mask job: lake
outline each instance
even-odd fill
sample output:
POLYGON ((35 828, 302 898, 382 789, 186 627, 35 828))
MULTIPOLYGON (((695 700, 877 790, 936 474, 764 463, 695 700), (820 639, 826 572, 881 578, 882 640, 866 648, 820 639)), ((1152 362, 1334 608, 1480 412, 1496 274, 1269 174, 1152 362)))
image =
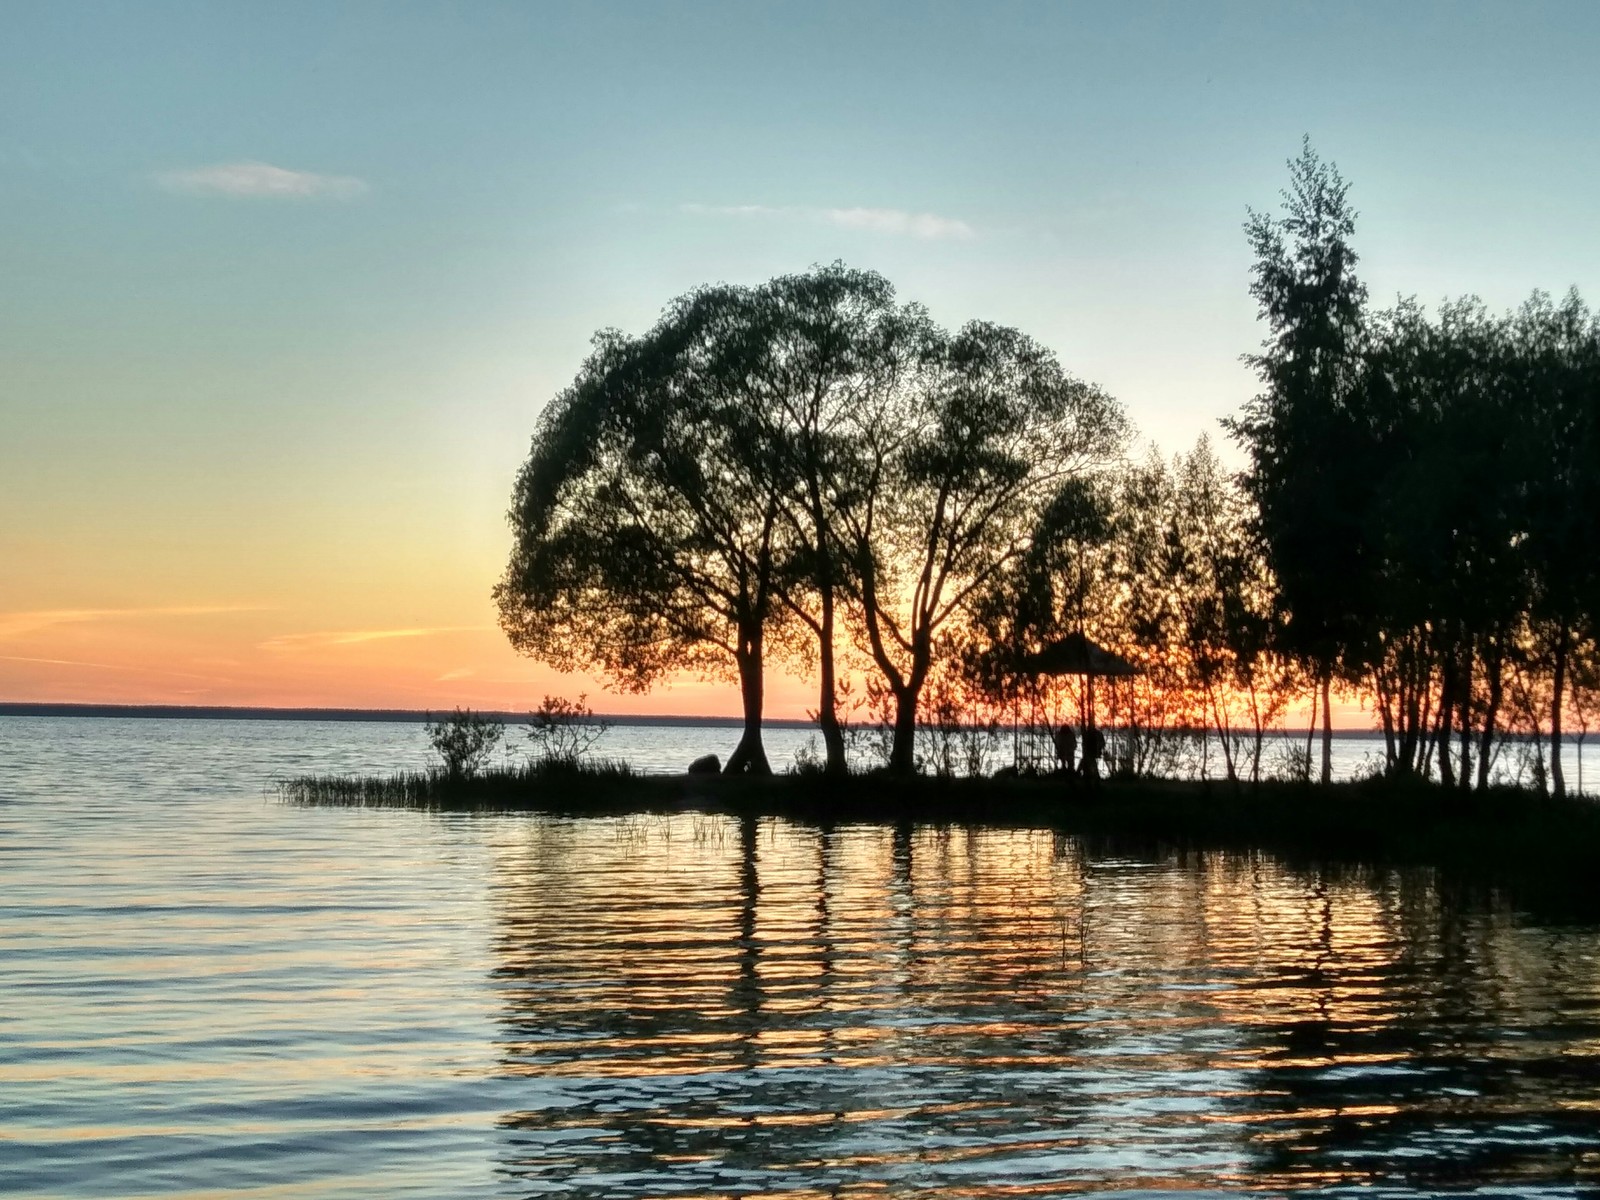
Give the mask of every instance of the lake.
MULTIPOLYGON (((272 778, 309 771, 380 771, 427 761, 419 728, 389 724, 0 718, 0 1194, 19 1197, 784 1197, 998 1197, 1185 1192, 1569 1195, 1600 1185, 1600 928, 1533 920, 1492 897, 1445 886, 1427 870, 1296 869, 1261 854, 1134 854, 1043 832, 848 825, 830 829, 701 815, 579 820, 284 807, 271 797, 272 778)), ((605 750, 660 768, 733 746, 737 730, 655 728, 614 734, 605 750)))

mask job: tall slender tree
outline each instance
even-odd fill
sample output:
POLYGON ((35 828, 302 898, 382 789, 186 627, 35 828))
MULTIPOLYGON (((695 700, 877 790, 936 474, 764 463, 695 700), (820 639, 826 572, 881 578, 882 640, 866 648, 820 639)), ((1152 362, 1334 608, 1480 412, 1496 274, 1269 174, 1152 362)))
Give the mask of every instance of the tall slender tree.
POLYGON ((1299 157, 1291 161, 1280 215, 1251 211, 1245 230, 1255 256, 1251 287, 1269 334, 1261 352, 1246 357, 1262 382, 1262 390, 1228 426, 1250 458, 1244 481, 1257 506, 1259 525, 1287 617, 1285 637, 1317 679, 1323 714, 1322 780, 1331 778, 1330 690, 1337 673, 1363 661, 1368 654, 1370 557, 1364 520, 1369 493, 1368 444, 1352 409, 1359 404, 1365 289, 1353 272, 1357 259, 1351 243, 1356 217, 1345 182, 1332 163, 1324 163, 1305 139, 1299 157))

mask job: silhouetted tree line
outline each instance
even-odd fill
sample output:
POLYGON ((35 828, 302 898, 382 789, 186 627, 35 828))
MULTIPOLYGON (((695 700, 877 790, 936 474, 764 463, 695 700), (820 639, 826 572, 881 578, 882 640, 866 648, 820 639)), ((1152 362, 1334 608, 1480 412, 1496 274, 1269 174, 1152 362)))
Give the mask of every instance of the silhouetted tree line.
POLYGON ((1293 164, 1281 215, 1250 214, 1254 292, 1271 335, 1253 364, 1263 390, 1228 427, 1249 457, 1243 476, 1230 476, 1204 439, 1186 456, 1127 461, 1128 425, 1118 404, 1019 331, 979 321, 946 331, 874 273, 833 265, 751 287, 712 285, 682 297, 642 336, 602 330, 575 381, 546 409, 513 496, 514 553, 495 597, 513 645, 561 669, 598 672, 628 690, 684 670, 739 680, 745 728, 727 770, 767 772, 761 732, 765 669, 775 658, 802 664, 816 676, 825 771, 844 772, 849 714, 865 700, 880 710, 884 758, 891 769, 949 768, 951 729, 988 726, 1064 685, 1033 676, 1029 656, 1066 632, 1082 633, 1139 665, 1111 714, 1121 729, 1117 766, 1146 774, 1184 770, 1260 779, 1267 739, 1293 698, 1310 692, 1323 717, 1322 777, 1329 776, 1330 698, 1338 690, 1371 698, 1386 737, 1388 771, 1482 786, 1509 733, 1562 735, 1564 699, 1588 719, 1595 693, 1600 504, 1597 433, 1600 327, 1574 294, 1558 305, 1539 294, 1516 313, 1494 318, 1474 299, 1448 304, 1432 319, 1411 301, 1374 313, 1356 276, 1347 186, 1308 146, 1293 164), (860 673, 868 695, 854 696, 846 680, 860 673), (919 728, 938 749, 919 759, 919 728))
POLYGON ((1484 787, 1507 732, 1549 736, 1549 756, 1531 762, 1541 785, 1565 791, 1559 750, 1568 706, 1576 706, 1585 730, 1594 706, 1600 605, 1600 324, 1573 291, 1558 303, 1537 292, 1516 312, 1494 316, 1474 297, 1446 303, 1431 317, 1412 299, 1375 312, 1354 272, 1354 213, 1345 181, 1307 145, 1293 163, 1280 215, 1252 213, 1247 229, 1256 256, 1252 288, 1272 336, 1252 361, 1264 389, 1229 426, 1250 457, 1243 480, 1277 585, 1281 645, 1316 680, 1324 721, 1322 777, 1329 777, 1329 693, 1341 685, 1371 699, 1385 737, 1387 770, 1394 775, 1432 775, 1459 788, 1484 787))

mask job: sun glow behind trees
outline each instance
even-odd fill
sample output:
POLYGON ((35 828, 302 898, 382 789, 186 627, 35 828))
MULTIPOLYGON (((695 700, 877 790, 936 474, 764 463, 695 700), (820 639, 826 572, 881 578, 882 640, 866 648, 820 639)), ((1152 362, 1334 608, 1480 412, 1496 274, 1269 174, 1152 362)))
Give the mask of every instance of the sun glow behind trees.
MULTIPOLYGON (((880 673, 894 706, 891 764, 911 770, 917 708, 934 662, 934 640, 963 613, 970 598, 1027 545, 1038 513, 1064 480, 1113 460, 1126 431, 1120 409, 1102 392, 1067 376, 1050 353, 1017 331, 977 322, 948 334, 915 305, 898 305, 882 277, 834 266, 753 289, 718 286, 683 297, 642 339, 604 333, 578 380, 549 410, 517 487, 512 516, 518 540, 497 598, 512 643, 561 667, 598 669, 627 686, 646 687, 669 669, 734 670, 740 680, 746 733, 728 768, 766 771, 760 732, 768 644, 793 651, 796 624, 815 635, 824 730, 835 707, 834 609, 842 601, 856 617, 855 640, 880 673)), ((829 770, 843 770, 844 750, 834 731, 827 744, 829 770)))

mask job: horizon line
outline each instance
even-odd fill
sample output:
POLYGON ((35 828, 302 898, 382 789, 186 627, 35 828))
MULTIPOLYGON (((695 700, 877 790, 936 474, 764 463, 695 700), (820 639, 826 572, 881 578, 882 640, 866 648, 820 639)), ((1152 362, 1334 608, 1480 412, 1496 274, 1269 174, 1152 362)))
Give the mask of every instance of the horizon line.
MULTIPOLYGON (((0 717, 118 717, 156 719, 213 719, 335 721, 418 723, 455 711, 459 706, 435 709, 383 707, 289 705, 206 705, 64 702, 0 701, 0 717)), ((663 725, 716 725, 743 726, 742 717, 727 715, 639 714, 596 713, 593 718, 610 724, 663 725)), ((526 721, 533 709, 471 709, 471 711, 513 723, 526 721)), ((764 717, 763 726, 813 728, 815 723, 803 718, 764 717)))
MULTIPOLYGON (((321 721, 422 723, 438 715, 447 715, 459 706, 443 709, 337 706, 131 704, 79 702, 0 701, 0 717, 130 718, 147 719, 321 721)), ((594 713, 595 719, 613 725, 743 727, 742 717, 729 715, 635 714, 594 713)), ((762 719, 762 727, 816 729, 817 722, 808 718, 772 717, 762 719)), ((532 710, 484 709, 471 710, 510 723, 524 723, 532 710)), ((1382 738, 1381 730, 1357 727, 1336 727, 1331 731, 1335 737, 1351 735, 1382 738)), ((1268 736, 1303 733, 1299 729, 1279 728, 1268 731, 1268 736)))

